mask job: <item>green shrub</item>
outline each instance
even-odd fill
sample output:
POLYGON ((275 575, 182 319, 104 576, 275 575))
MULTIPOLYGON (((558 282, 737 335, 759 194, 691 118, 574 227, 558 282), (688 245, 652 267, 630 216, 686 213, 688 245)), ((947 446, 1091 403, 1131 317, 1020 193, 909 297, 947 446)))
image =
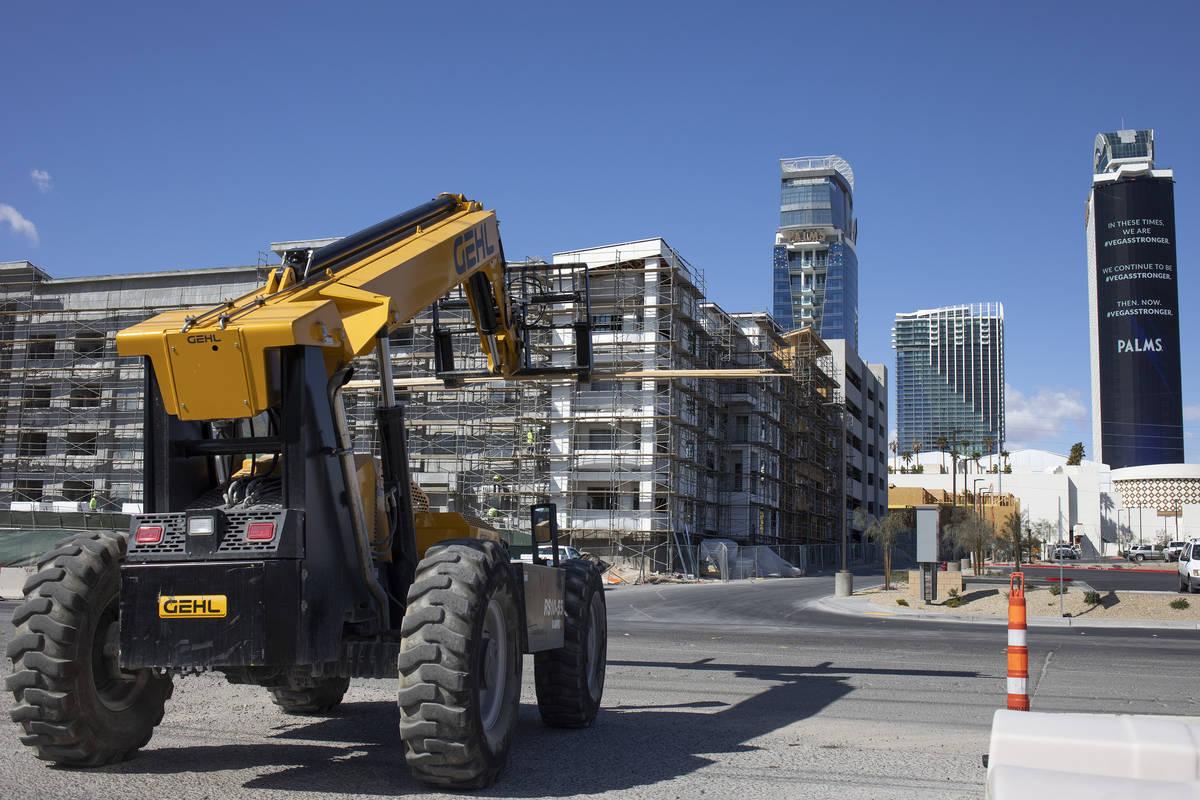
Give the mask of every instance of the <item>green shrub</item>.
POLYGON ((1060 585, 1057 585, 1050 587, 1050 593, 1055 596, 1067 593, 1068 589, 1067 587, 1060 585))
POLYGON ((954 588, 948 589, 948 598, 945 602, 946 607, 956 608, 964 604, 965 600, 960 596, 958 590, 954 588))
POLYGON ((891 582, 900 582, 907 583, 909 580, 909 574, 907 570, 891 570, 891 582))
POLYGON ((1178 610, 1184 610, 1190 607, 1189 601, 1183 598, 1179 598, 1170 603, 1171 608, 1178 610))
POLYGON ((1092 605, 1096 605, 1101 602, 1101 598, 1099 592, 1093 590, 1086 593, 1084 599, 1087 604, 1092 605))
POLYGON ((909 605, 908 601, 904 598, 897 598, 896 601, 897 605, 906 607, 909 605))

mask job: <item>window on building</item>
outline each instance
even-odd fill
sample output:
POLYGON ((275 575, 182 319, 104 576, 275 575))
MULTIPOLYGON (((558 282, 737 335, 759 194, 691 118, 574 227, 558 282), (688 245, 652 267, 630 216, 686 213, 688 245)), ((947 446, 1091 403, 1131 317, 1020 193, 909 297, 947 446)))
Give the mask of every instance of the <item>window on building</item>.
POLYGON ((743 477, 743 463, 739 461, 733 464, 733 491, 742 491, 744 486, 743 477))
POLYGON ((78 502, 88 499, 93 492, 92 482, 76 480, 66 480, 63 484, 63 496, 67 501, 78 502))
POLYGON ((105 334, 101 332, 87 330, 89 331, 81 331, 76 334, 74 346, 76 355, 85 357, 98 356, 103 354, 105 347, 105 334))
POLYGON ((101 396, 99 384, 93 384, 74 388, 71 392, 69 404, 71 408, 90 408, 99 406, 101 396))
POLYGON ((67 434, 66 438, 68 446, 67 455, 71 456, 88 455, 95 455, 97 451, 97 434, 94 432, 72 432, 67 434))
POLYGON ((17 479, 14 484, 14 499, 19 501, 36 502, 41 501, 43 497, 43 481, 39 479, 17 479))
POLYGON ((54 334, 35 334, 30 337, 28 345, 28 358, 31 360, 50 360, 54 358, 56 338, 54 334))
POLYGON ((614 439, 613 430, 608 426, 596 426, 587 429, 584 449, 593 450, 610 450, 614 449, 614 439))
POLYGON ((18 442, 18 455, 24 457, 41 456, 46 454, 48 437, 46 432, 42 431, 23 431, 19 433, 18 442))
POLYGON ((592 327, 594 331, 620 331, 622 328, 622 316, 619 314, 593 314, 591 318, 592 320, 592 327))
POLYGON ((26 408, 46 408, 50 406, 51 387, 48 385, 43 385, 25 384, 22 389, 22 405, 26 408))
POLYGON ((586 489, 586 504, 588 509, 593 510, 614 510, 618 509, 617 494, 610 487, 602 486, 593 486, 586 489))

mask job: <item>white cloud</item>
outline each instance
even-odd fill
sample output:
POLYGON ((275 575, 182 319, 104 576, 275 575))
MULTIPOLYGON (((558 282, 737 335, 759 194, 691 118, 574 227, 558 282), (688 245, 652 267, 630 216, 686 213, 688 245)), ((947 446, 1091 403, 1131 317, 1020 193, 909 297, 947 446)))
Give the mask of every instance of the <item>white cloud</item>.
POLYGON ((30 221, 22 216, 16 209, 9 205, 5 204, 0 204, 0 223, 8 223, 11 227, 14 233, 20 234, 28 237, 34 244, 38 244, 38 234, 35 225, 30 221))
POLYGON ((1183 420, 1191 422, 1200 421, 1200 404, 1196 405, 1186 406, 1183 407, 1183 420))
POLYGON ((1006 426, 1009 450, 1013 450, 1061 439, 1069 424, 1088 421, 1090 415, 1076 392, 1065 392, 1041 389, 1033 396, 1028 396, 1006 383, 1006 426))
POLYGON ((35 169, 31 171, 31 178, 40 193, 44 195, 49 193, 52 187, 53 180, 51 176, 47 171, 35 169))

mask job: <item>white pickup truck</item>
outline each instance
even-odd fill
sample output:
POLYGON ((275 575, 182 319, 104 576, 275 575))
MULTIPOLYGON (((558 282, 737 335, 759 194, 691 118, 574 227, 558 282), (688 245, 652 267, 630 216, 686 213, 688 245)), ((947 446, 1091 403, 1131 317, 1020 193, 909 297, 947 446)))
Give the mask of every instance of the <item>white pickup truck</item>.
MULTIPOLYGON (((582 557, 581 551, 571 546, 559 544, 558 548, 560 561, 564 561, 570 559, 577 559, 582 557)), ((544 561, 551 561, 553 557, 553 547, 550 545, 538 545, 538 554, 544 561)), ((519 555, 519 560, 532 564, 533 559, 532 554, 526 554, 519 555)))

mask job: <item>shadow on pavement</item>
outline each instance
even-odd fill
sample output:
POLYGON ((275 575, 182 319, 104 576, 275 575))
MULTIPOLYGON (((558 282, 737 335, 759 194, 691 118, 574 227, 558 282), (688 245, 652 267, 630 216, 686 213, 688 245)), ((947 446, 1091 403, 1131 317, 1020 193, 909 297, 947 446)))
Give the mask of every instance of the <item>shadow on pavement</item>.
MULTIPOLYGON (((703 697, 705 689, 697 688, 697 699, 673 704, 605 706, 593 727, 583 730, 557 730, 542 725, 535 704, 522 704, 508 766, 497 784, 480 795, 529 798, 632 789, 678 778, 720 760, 721 755, 762 749, 749 743, 761 736, 812 716, 854 690, 847 680, 852 675, 908 676, 917 679, 979 676, 973 671, 840 667, 829 661, 810 666, 731 664, 702 659, 692 662, 646 661, 609 661, 609 668, 658 674, 671 670, 673 683, 730 689, 732 681, 760 681, 763 690, 734 704, 703 697)), ((101 771, 122 774, 204 773, 238 769, 259 770, 259 774, 243 784, 246 788, 369 795, 426 794, 431 791, 412 778, 403 758, 394 703, 358 702, 344 705, 336 716, 312 721, 281 715, 272 740, 256 744, 153 748, 153 744, 132 761, 101 771)))

